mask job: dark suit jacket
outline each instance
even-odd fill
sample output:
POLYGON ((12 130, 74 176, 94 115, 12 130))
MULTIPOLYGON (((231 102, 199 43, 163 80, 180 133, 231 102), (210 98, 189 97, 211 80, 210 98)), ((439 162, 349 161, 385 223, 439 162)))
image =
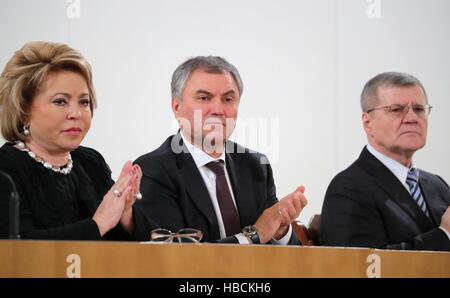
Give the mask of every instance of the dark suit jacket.
MULTIPOLYGON (((176 231, 182 228, 193 228, 201 230, 204 236, 202 241, 209 242, 218 241, 220 237, 218 223, 210 197, 202 177, 191 155, 183 143, 180 133, 176 135, 169 137, 158 149, 140 157, 134 162, 142 168, 143 174, 141 185, 142 200, 136 203, 136 208, 140 208, 143 214, 149 215, 149 221, 153 220, 163 228, 176 231), (171 142, 177 143, 178 148, 183 148, 183 152, 174 152, 171 148, 171 142)), ((231 142, 227 144, 233 153, 226 153, 226 164, 236 203, 242 227, 254 224, 263 211, 277 202, 276 192, 272 174, 271 166, 266 162, 266 157, 259 153, 252 153, 247 149, 237 144, 231 142)), ((236 237, 232 236, 219 241, 226 243, 238 243, 236 237)), ((291 244, 299 244, 294 234, 291 238, 291 244)))
POLYGON ((336 176, 329 185, 325 198, 322 211, 319 232, 319 240, 322 245, 337 246, 350 246, 395 249, 426 250, 450 250, 450 241, 444 231, 438 228, 443 214, 450 203, 450 190, 448 186, 439 176, 420 170, 419 179, 419 184, 431 215, 431 219, 426 216, 403 185, 388 168, 384 165, 364 147, 359 158, 348 168, 336 176))

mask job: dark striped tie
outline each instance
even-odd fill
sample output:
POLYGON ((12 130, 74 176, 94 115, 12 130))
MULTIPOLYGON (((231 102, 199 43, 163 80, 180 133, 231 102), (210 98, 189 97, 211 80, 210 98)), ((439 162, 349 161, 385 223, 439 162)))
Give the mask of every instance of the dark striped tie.
POLYGON ((421 192, 418 181, 418 172, 416 169, 412 168, 408 173, 406 182, 410 188, 411 194, 413 198, 416 202, 422 211, 429 217, 429 212, 425 201, 421 193, 421 192))
POLYGON ((227 236, 235 235, 241 232, 240 220, 232 198, 228 184, 225 175, 223 161, 217 162, 210 162, 206 165, 211 171, 215 173, 216 177, 216 193, 222 218, 227 236))

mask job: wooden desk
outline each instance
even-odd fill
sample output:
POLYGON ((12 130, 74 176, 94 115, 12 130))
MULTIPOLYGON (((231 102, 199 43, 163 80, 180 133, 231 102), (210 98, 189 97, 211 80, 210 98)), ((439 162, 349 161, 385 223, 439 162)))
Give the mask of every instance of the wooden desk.
POLYGON ((143 244, 127 242, 42 241, 20 240, 0 240, 0 277, 65 277, 72 275, 84 277, 155 277, 204 278, 213 277, 236 278, 321 277, 367 277, 367 271, 371 275, 386 277, 450 277, 450 252, 426 252, 394 251, 348 248, 304 247, 260 245, 184 244, 143 244))

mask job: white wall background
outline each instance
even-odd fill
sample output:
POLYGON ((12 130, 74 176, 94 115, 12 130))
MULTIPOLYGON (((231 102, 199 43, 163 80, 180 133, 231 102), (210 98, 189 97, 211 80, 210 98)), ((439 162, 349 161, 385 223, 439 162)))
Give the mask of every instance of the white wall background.
POLYGON ((360 121, 359 95, 365 82, 377 73, 392 70, 408 72, 422 79, 434 108, 429 121, 428 145, 416 154, 415 166, 437 173, 450 183, 450 147, 448 118, 450 110, 450 1, 444 0, 269 0, 230 0, 226 1, 192 0, 141 1, 137 0, 0 0, 0 65, 2 69, 15 51, 28 41, 43 40, 67 43, 84 54, 93 67, 95 86, 98 94, 99 108, 95 113, 93 125, 83 145, 94 147, 102 153, 117 177, 124 160, 131 160, 158 147, 168 135, 176 132, 170 107, 170 81, 173 70, 188 57, 199 55, 219 55, 226 58, 240 70, 245 86, 240 108, 241 123, 258 122, 257 133, 268 135, 268 139, 243 134, 245 124, 236 132, 234 139, 245 145, 268 154, 273 162, 274 175, 280 198, 300 184, 305 184, 310 203, 299 219, 306 221, 315 213, 319 213, 327 186, 332 177, 356 159, 365 143, 365 137, 360 121), (68 18, 68 10, 79 3, 81 8, 79 18, 68 18))

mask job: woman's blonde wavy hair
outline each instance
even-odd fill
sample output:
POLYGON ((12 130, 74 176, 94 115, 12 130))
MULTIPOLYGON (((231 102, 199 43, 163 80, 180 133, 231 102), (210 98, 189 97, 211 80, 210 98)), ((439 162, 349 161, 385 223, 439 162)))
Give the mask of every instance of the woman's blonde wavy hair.
POLYGON ((6 65, 0 77, 0 127, 3 138, 9 141, 21 140, 25 140, 26 136, 23 133, 23 127, 30 107, 33 99, 38 92, 41 84, 49 73, 63 70, 72 71, 80 74, 85 80, 89 91, 90 99, 90 108, 93 116, 93 110, 97 107, 95 92, 92 81, 92 73, 90 65, 81 54, 65 44, 38 41, 26 43, 20 50, 17 51, 6 65))

